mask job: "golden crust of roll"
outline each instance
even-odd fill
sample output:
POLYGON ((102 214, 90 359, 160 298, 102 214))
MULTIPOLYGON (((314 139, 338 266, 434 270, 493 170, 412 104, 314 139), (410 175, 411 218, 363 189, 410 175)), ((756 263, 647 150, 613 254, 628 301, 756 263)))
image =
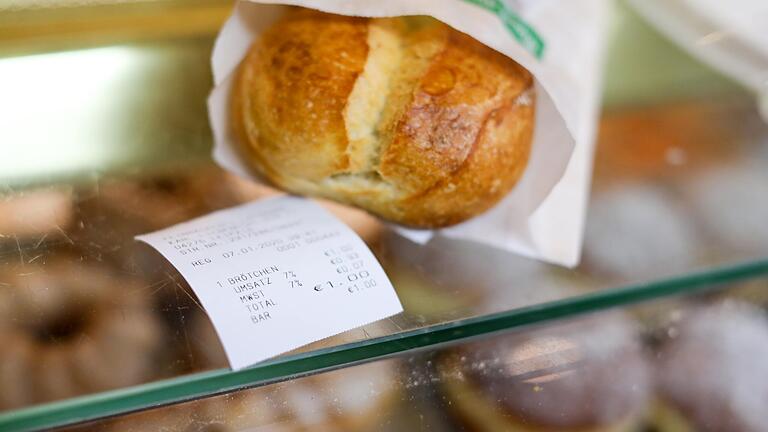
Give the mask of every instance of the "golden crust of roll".
POLYGON ((434 19, 424 17, 366 18, 341 16, 294 8, 259 37, 242 63, 233 92, 233 126, 243 145, 244 154, 256 171, 277 186, 294 193, 323 197, 354 205, 397 223, 414 227, 433 228, 456 224, 488 210, 513 188, 520 177, 528 160, 534 123, 533 82, 530 73, 510 59, 434 19))

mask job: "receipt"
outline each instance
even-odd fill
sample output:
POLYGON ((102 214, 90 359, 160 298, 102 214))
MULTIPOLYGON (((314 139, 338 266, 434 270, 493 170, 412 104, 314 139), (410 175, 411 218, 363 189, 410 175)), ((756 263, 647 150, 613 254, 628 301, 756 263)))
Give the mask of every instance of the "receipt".
POLYGON ((214 325, 233 369, 240 369, 307 344, 402 312, 402 307, 387 276, 364 242, 349 228, 320 206, 309 200, 291 196, 278 196, 220 211, 152 233, 135 237, 154 248, 174 265, 196 293, 214 325))

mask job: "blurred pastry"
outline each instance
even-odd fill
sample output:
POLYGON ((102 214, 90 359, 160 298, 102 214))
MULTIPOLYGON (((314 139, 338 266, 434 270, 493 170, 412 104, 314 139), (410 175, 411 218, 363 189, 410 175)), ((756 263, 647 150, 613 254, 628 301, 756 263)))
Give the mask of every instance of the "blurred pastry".
POLYGON ((85 229, 93 228, 131 236, 143 233, 147 230, 157 230, 186 220, 199 215, 209 209, 214 209, 216 204, 227 204, 228 198, 212 192, 223 181, 221 170, 210 166, 199 166, 186 169, 178 169, 157 173, 147 173, 139 177, 126 177, 101 179, 89 195, 84 190, 83 197, 78 203, 78 209, 84 216, 85 229))
POLYGON ((142 383, 152 378, 156 370, 156 355, 162 348, 162 327, 152 312, 140 285, 134 280, 116 276, 105 268, 79 263, 75 258, 65 259, 60 256, 41 265, 31 264, 7 266, 0 270, 0 381, 4 384, 0 396, 0 408, 11 408, 142 383))
MULTIPOLYGON (((196 425, 214 424, 222 431, 237 431, 251 428, 267 431, 351 431, 378 430, 373 425, 387 415, 399 395, 399 365, 395 360, 387 360, 352 367, 264 387, 241 391, 227 395, 226 399, 214 398, 210 399, 212 406, 200 400, 200 407, 194 409, 196 413, 174 421, 181 421, 179 430, 196 425)), ((220 342, 210 321, 203 313, 192 314, 188 336, 194 361, 198 369, 206 370, 227 367, 227 360, 220 342)), ((321 340, 286 354, 305 352, 390 334, 397 331, 385 320, 321 340)), ((132 427, 118 430, 138 430, 128 418, 124 423, 132 427)))
MULTIPOLYGON (((395 403, 401 397, 399 379, 399 364, 397 360, 380 360, 374 362, 322 374, 312 377, 314 389, 322 401, 318 410, 307 410, 299 419, 300 430, 317 430, 316 428, 328 430, 353 431, 380 430, 380 424, 385 424, 387 419, 391 417, 395 403)), ((301 409, 300 399, 307 400, 308 394, 294 396, 292 405, 290 397, 288 405, 296 416, 301 409)))
POLYGON ((713 432, 729 431, 748 432, 762 432, 768 430, 768 331, 768 319, 763 311, 747 304, 734 302, 727 302, 722 304, 690 311, 679 324, 671 328, 666 341, 657 353, 654 367, 657 393, 653 419, 658 431, 665 432, 686 432, 690 431, 713 432))
POLYGON ((678 176, 688 176, 693 172, 709 169, 739 156, 739 150, 732 144, 750 137, 749 128, 744 128, 745 118, 754 117, 754 106, 741 100, 725 100, 718 98, 713 100, 699 99, 660 104, 642 104, 607 110, 601 115, 595 163, 595 192, 599 192, 604 187, 614 187, 617 183, 658 181, 676 183, 678 176))
POLYGON ((716 291, 714 294, 724 299, 740 300, 768 310, 768 278, 763 277, 759 277, 730 284, 726 289, 716 291))
POLYGON ((584 244, 584 265, 599 274, 615 278, 623 282, 644 280, 686 271, 693 266, 697 258, 697 237, 690 220, 676 202, 661 189, 639 184, 634 184, 604 191, 594 197, 589 209, 584 244))
MULTIPOLYGON (((123 415, 110 420, 105 420, 95 424, 86 424, 85 431, 126 432, 144 432, 148 431, 169 432, 223 432, 227 430, 219 427, 224 418, 226 405, 212 402, 212 400, 228 398, 225 396, 219 396, 211 399, 202 399, 123 415)), ((253 415, 257 415, 256 409, 253 415)), ((275 432, 281 431, 277 428, 275 432)))
POLYGON ((270 432, 335 431, 372 431, 381 429, 380 425, 390 419, 398 397, 397 364, 393 361, 380 361, 313 376, 295 379, 289 382, 273 384, 182 404, 124 416, 111 421, 107 430, 117 432, 142 432, 148 430, 188 431, 197 430, 214 430, 218 432, 231 432, 249 430, 270 432))
POLYGON ((242 63, 232 91, 232 120, 246 160, 262 176, 284 190, 305 195, 323 197, 363 208, 385 219, 408 226, 430 228, 454 225, 490 209, 514 187, 527 165, 534 127, 535 93, 532 74, 511 59, 431 17, 364 18, 337 15, 296 7, 259 35, 242 63))
POLYGON ((194 169, 178 170, 135 178, 133 177, 100 179, 99 183, 90 187, 82 186, 77 203, 77 212, 82 222, 71 234, 77 243, 81 245, 84 254, 99 260, 108 260, 126 272, 140 275, 153 284, 163 278, 170 267, 165 260, 145 245, 134 240, 134 236, 157 230, 189 219, 206 212, 205 192, 211 188, 210 184, 217 184, 216 169, 196 167, 194 169))
POLYGON ((687 181, 683 189, 692 209, 692 214, 702 226, 706 234, 710 235, 723 248, 743 254, 765 254, 768 250, 768 174, 764 165, 747 161, 743 163, 724 165, 701 172, 687 181))
POLYGON ((379 258, 395 288, 409 318, 421 323, 438 322, 465 317, 469 314, 493 313, 544 302, 580 293, 580 288, 588 284, 583 279, 565 270, 557 270, 541 262, 473 242, 458 240, 440 236, 434 238, 426 244, 419 244, 393 234, 384 238, 379 258))
POLYGON ((421 325, 441 322, 462 316, 474 307, 478 307, 483 301, 483 291, 473 289, 477 285, 462 286, 458 285, 450 286, 435 281, 420 269, 410 268, 406 266, 397 266, 389 265, 386 269, 387 274, 394 287, 408 317, 421 325))
POLYGON ((436 238, 426 244, 416 243, 391 232, 383 240, 379 258, 399 297, 407 314, 422 324, 464 317, 468 310, 480 307, 488 295, 488 280, 491 275, 487 268, 495 268, 492 261, 499 256, 498 251, 473 243, 442 238, 436 238))
POLYGON ((73 203, 72 190, 68 188, 41 188, 7 193, 0 193, 0 241, 9 241, 12 237, 15 247, 18 240, 22 242, 28 239, 37 242, 52 234, 60 234, 69 227, 73 219, 73 203))
POLYGON ((447 354, 438 364, 440 384, 448 408, 470 431, 636 431, 642 423, 650 391, 650 378, 646 360, 634 324, 620 315, 606 314, 570 322, 501 336, 463 346, 447 354))
POLYGON ((210 320, 202 310, 198 310, 190 313, 185 314, 188 328, 184 335, 186 342, 182 348, 189 351, 188 356, 191 356, 191 367, 196 370, 204 370, 222 368, 228 367, 228 361, 220 340, 210 320))

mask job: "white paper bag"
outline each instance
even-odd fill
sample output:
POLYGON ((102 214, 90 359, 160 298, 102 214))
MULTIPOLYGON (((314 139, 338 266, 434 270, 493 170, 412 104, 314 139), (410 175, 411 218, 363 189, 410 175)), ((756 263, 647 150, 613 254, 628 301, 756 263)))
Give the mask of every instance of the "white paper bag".
POLYGON ((764 120, 768 121, 768 0, 630 0, 631 5, 660 31, 696 58, 734 79, 758 95, 764 120))
POLYGON ((235 71, 254 39, 283 13, 286 5, 301 6, 338 14, 371 17, 429 15, 469 35, 520 63, 534 75, 537 94, 537 105, 533 147, 525 173, 514 189, 491 210, 461 224, 438 230, 416 230, 397 227, 399 232, 416 241, 425 242, 435 234, 481 242, 528 256, 568 266, 576 265, 579 259, 591 168, 600 79, 606 0, 520 0, 504 3, 500 0, 253 0, 238 2, 232 16, 225 24, 215 44, 212 60, 215 86, 208 100, 209 114, 215 140, 214 159, 223 167, 235 173, 258 181, 238 154, 236 140, 229 128, 229 95, 235 71))

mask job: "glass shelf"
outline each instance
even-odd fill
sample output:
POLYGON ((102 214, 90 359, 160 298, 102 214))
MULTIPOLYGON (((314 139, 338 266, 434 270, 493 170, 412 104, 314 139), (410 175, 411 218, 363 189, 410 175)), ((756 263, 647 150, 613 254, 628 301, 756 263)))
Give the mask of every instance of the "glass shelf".
POLYGON ((557 320, 552 315, 538 325, 509 329, 414 351, 409 350, 364 364, 253 388, 230 391, 214 396, 63 429, 67 431, 140 431, 149 429, 230 431, 243 430, 285 431, 314 430, 397 431, 401 430, 478 431, 528 430, 535 425, 553 431, 591 426, 598 430, 649 430, 676 431, 712 429, 721 430, 761 430, 768 420, 763 409, 768 390, 765 382, 756 385, 754 378, 768 373, 763 356, 768 352, 768 291, 768 279, 762 278, 735 288, 722 288, 675 298, 655 299, 644 303, 557 320))
MULTIPOLYGON (((768 279, 759 278, 768 274, 768 259, 711 270, 647 284, 603 291, 500 313, 481 316, 339 345, 281 357, 244 370, 234 371, 223 369, 194 374, 147 384, 0 414, 0 430, 31 430, 69 424, 177 403, 269 384, 385 358, 406 355, 495 333, 622 306, 629 306, 646 301, 682 294, 693 294, 706 292, 715 297, 727 286, 732 292, 730 297, 768 305, 768 279)), ((641 314, 662 313, 666 310, 652 303, 634 307, 641 314)))
MULTIPOLYGON (((0 430, 23 430, 65 425, 274 383, 392 356, 405 356, 490 333, 656 298, 713 289, 768 274, 768 203, 755 197, 768 195, 768 127, 760 121, 751 98, 729 82, 707 71, 658 37, 623 8, 616 19, 628 24, 635 38, 616 37, 609 56, 607 77, 622 73, 624 86, 610 78, 601 121, 583 263, 573 270, 547 265, 475 244, 440 238, 422 247, 398 237, 368 215, 335 205, 332 210, 359 232, 382 262, 405 307, 404 314, 342 334, 242 371, 229 371, 211 325, 185 281, 158 254, 133 240, 134 236, 271 193, 227 174, 212 164, 204 100, 210 85, 207 59, 216 23, 201 24, 193 34, 169 31, 148 42, 139 40, 93 47, 79 34, 80 47, 46 53, 38 39, 28 42, 29 56, 10 51, 0 35, 0 94, 14 96, 0 99, 0 116, 8 124, 0 129, 4 157, 0 159, 0 344, 0 430), (642 60, 653 61, 653 53, 665 53, 649 92, 642 71, 633 76, 626 64, 642 60), (43 71, 60 70, 57 80, 19 80, 43 71), (640 44, 632 59, 627 59, 626 44, 640 44), (42 114, 54 120, 41 129, 42 114), (126 326, 126 315, 139 325, 126 326)), ((199 1, 198 7, 222 9, 215 1, 199 1)), ((119 32, 109 37, 127 41, 119 32)))

